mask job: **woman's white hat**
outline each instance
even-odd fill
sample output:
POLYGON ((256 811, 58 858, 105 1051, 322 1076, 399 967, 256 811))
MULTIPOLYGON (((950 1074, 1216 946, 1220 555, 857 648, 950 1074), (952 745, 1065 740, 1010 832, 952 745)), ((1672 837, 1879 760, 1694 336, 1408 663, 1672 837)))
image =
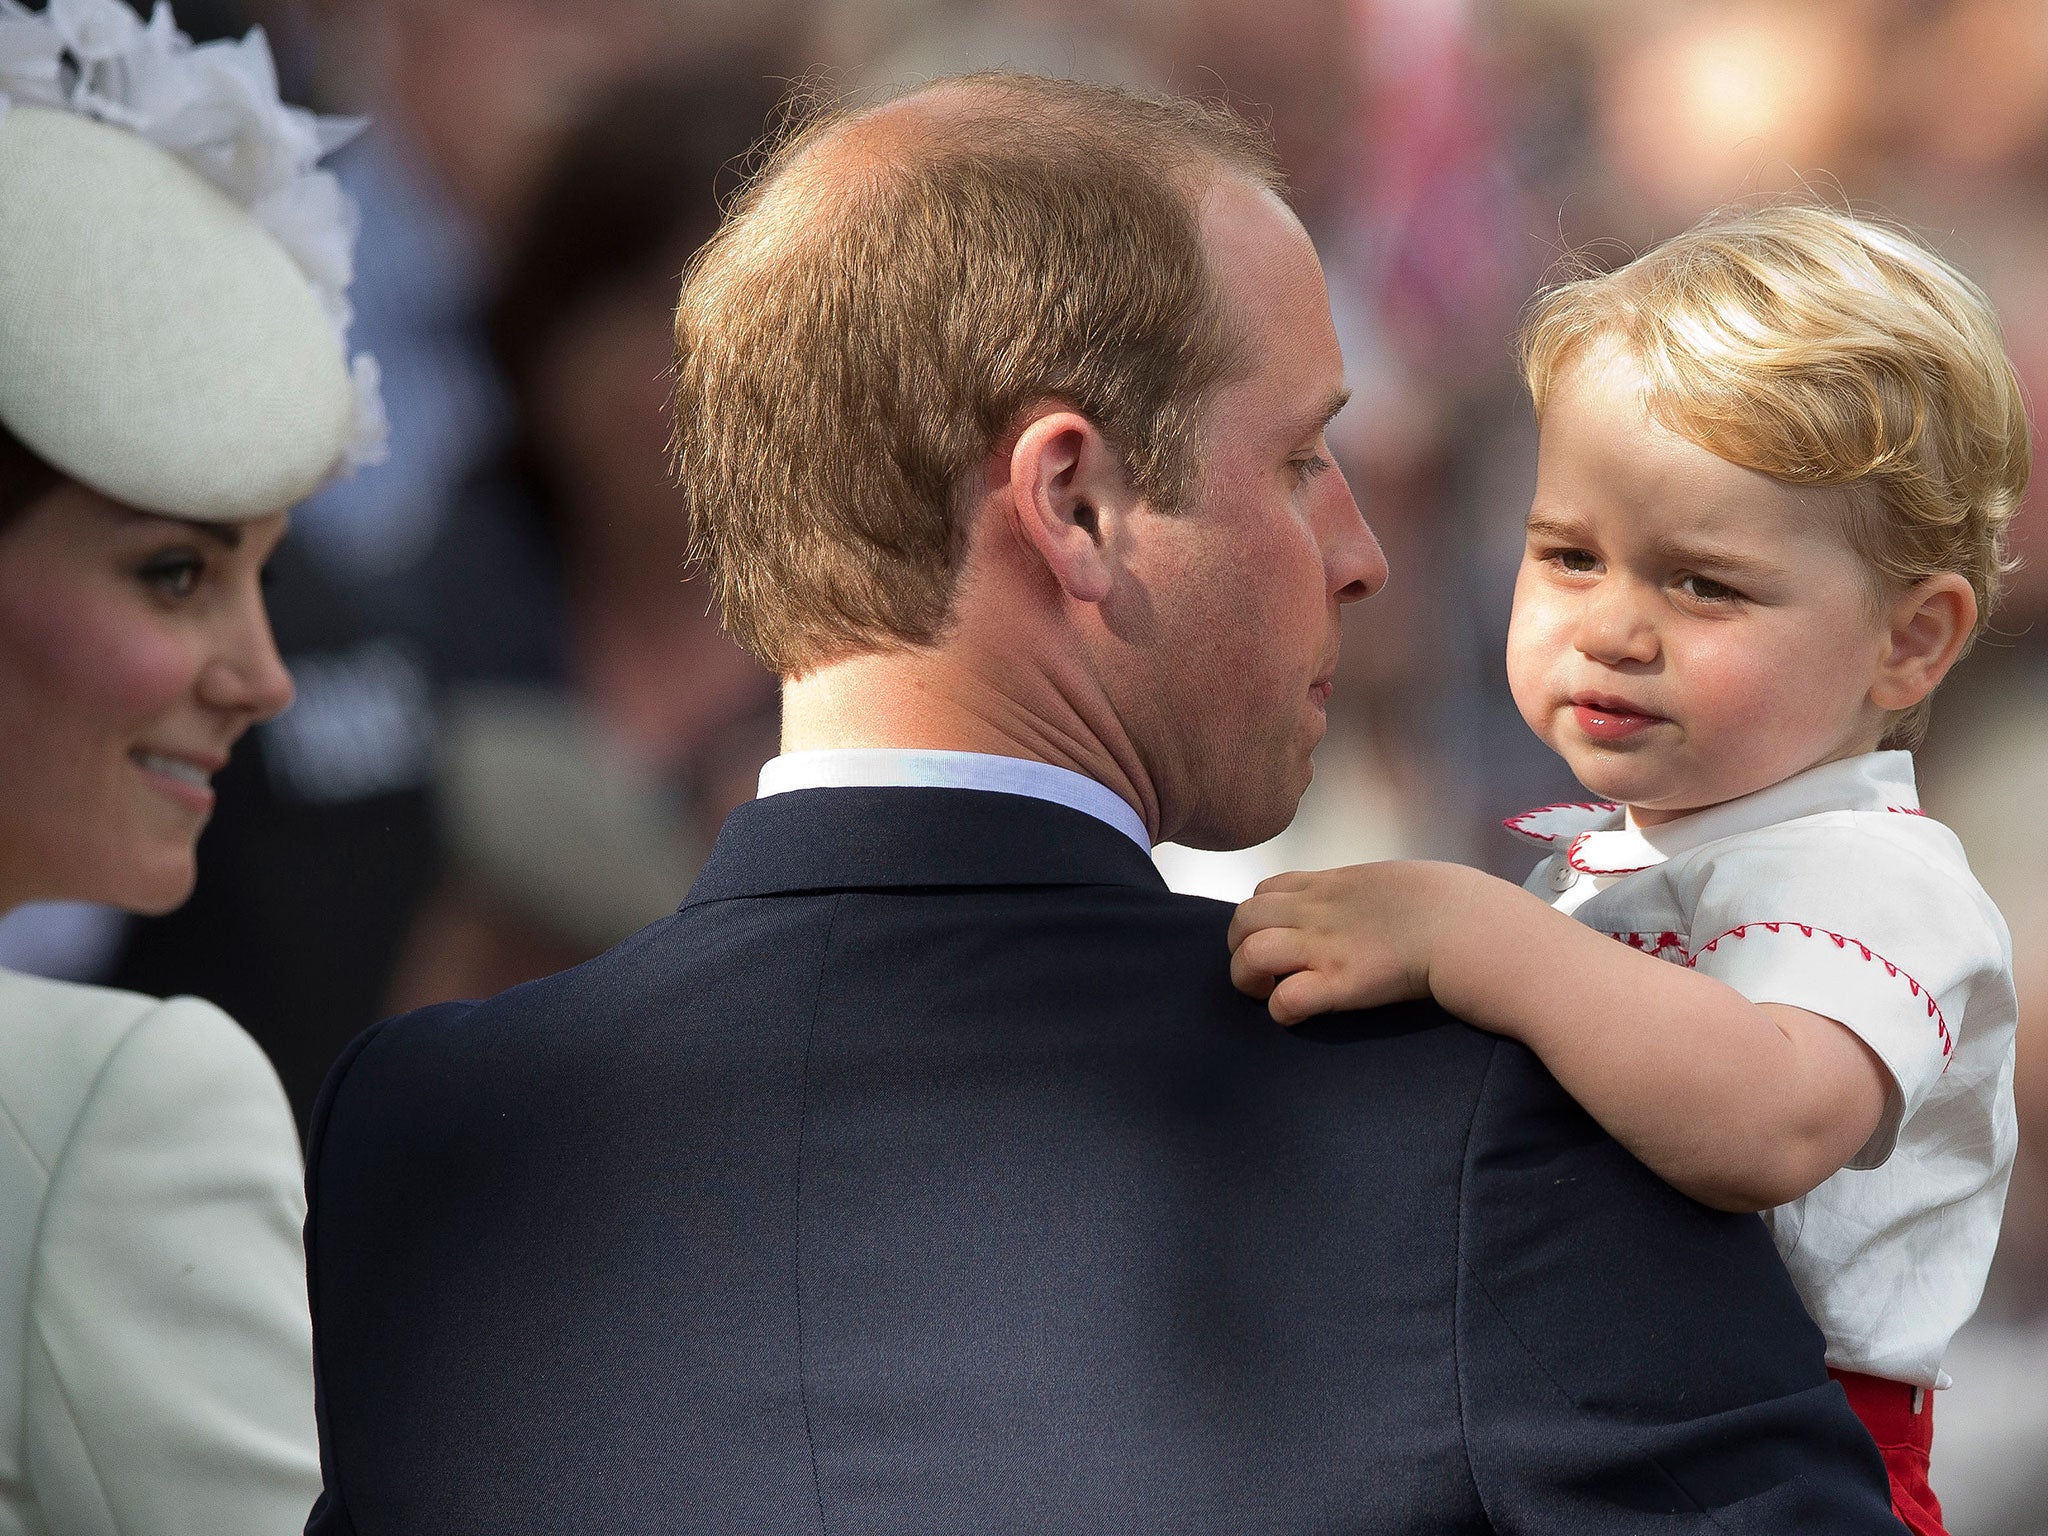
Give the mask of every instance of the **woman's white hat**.
POLYGON ((120 0, 53 0, 43 13, 0 0, 0 424, 56 469, 111 498, 147 511, 203 520, 237 520, 281 511, 333 476, 380 457, 384 427, 373 360, 345 355, 355 207, 317 161, 357 126, 283 105, 263 35, 193 47, 160 4, 146 27, 120 0))

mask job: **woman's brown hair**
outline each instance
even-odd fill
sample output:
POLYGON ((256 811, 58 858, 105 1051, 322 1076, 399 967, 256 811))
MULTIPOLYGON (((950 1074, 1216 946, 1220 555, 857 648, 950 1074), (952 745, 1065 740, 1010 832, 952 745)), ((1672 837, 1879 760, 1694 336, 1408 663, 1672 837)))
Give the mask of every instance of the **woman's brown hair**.
POLYGON ((26 509, 61 484, 64 476, 25 445, 0 422, 0 531, 4 531, 26 509))

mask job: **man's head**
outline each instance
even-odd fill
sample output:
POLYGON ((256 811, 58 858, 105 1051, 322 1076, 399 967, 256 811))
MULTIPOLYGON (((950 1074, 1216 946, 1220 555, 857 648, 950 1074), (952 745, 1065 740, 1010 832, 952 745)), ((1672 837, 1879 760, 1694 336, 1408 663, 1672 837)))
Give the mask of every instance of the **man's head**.
POLYGON ((1280 199, 1271 155, 1255 132, 1219 110, 1065 81, 989 74, 942 83, 880 107, 823 116, 779 147, 686 279, 677 318, 676 460, 694 536, 734 634, 784 677, 801 678, 858 658, 971 651, 992 666, 1061 677, 1048 690, 1110 758, 1160 835, 1236 844, 1284 826, 1303 787, 1336 644, 1336 606, 1377 586, 1384 569, 1339 475, 1322 470, 1321 428, 1341 401, 1341 368, 1315 253, 1280 199))

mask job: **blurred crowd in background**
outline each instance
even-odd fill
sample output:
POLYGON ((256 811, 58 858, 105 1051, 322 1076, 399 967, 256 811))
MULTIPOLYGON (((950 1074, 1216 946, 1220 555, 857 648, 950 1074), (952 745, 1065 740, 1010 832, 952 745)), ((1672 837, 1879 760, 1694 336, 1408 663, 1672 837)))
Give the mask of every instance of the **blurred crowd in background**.
MULTIPOLYGON (((1349 613, 1344 668, 1303 815, 1277 843, 1236 856, 1160 851, 1173 884, 1233 899, 1276 870, 1409 855, 1463 860, 1519 879, 1533 858, 1498 829, 1499 817, 1577 793, 1511 706, 1500 657, 1534 462, 1534 429, 1509 348, 1520 308, 1564 258, 1615 263, 1729 201, 1798 193, 1906 222, 1991 292, 2031 398, 2048 395, 2048 5, 2039 0, 619 0, 179 0, 178 21, 201 39, 267 28, 291 99, 373 120, 334 166, 362 206, 355 337, 381 359, 393 432, 391 459, 298 509, 269 594, 298 703, 252 735, 224 776, 192 903, 148 922, 75 906, 24 909, 0 926, 0 964, 219 1002, 269 1049, 303 1121, 331 1058, 361 1028, 394 1009, 485 993, 584 959, 671 908, 777 739, 774 681, 726 640, 683 566, 681 514, 665 475, 664 373, 676 279, 793 91, 852 91, 996 64, 1221 97, 1269 123, 1327 267, 1355 398, 1331 438, 1395 570, 1386 593, 1349 613)), ((2019 570, 1994 635, 1943 690, 1921 764, 1924 803, 1957 830, 2012 927, 2023 1007, 2018 1088, 2024 1145, 1990 1294, 1950 1365, 1959 1386, 1940 1396, 1935 1478, 1958 1536, 2048 1533, 2048 519, 2039 505, 2018 520, 2019 570)))

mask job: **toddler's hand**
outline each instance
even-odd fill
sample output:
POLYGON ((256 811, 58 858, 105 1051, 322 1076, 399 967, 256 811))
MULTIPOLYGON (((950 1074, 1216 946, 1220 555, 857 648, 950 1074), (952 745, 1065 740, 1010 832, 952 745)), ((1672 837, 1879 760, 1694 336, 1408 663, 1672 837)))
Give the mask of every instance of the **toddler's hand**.
POLYGON ((1410 862, 1385 862, 1318 872, 1293 872, 1267 879, 1237 910, 1229 930, 1232 982, 1247 995, 1266 1000, 1273 1019, 1289 1026, 1315 1014, 1340 1009, 1369 1007, 1429 995, 1430 952, 1444 892, 1438 889, 1453 866, 1410 862))

